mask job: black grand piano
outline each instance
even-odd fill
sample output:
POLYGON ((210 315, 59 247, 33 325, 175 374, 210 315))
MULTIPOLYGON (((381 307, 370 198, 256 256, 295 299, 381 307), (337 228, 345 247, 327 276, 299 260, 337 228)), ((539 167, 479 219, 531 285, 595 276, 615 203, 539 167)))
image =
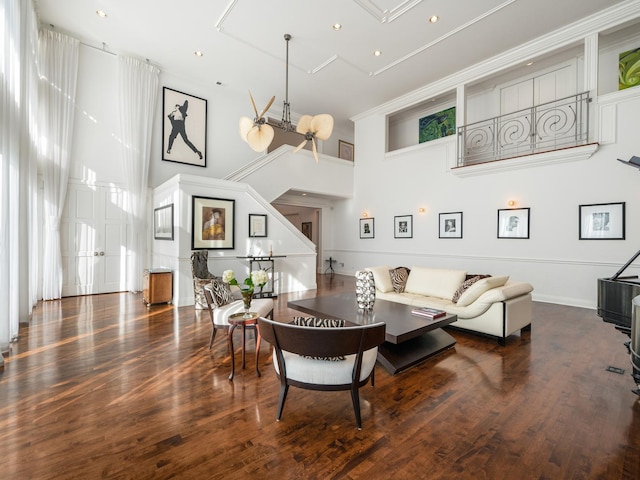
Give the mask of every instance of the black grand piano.
POLYGON ((611 278, 604 278, 598 279, 598 299, 597 314, 606 322, 614 324, 615 328, 629 335, 630 340, 625 343, 632 365, 632 376, 637 386, 633 393, 640 395, 640 325, 636 324, 640 321, 638 313, 640 309, 640 282, 638 276, 621 276, 624 270, 640 255, 640 250, 611 278), (634 308, 636 313, 634 318, 634 308), (634 301, 637 296, 639 299, 634 301))
POLYGON ((640 280, 638 276, 621 276, 624 271, 636 258, 640 256, 639 250, 623 267, 610 278, 602 278, 598 279, 598 293, 597 314, 606 322, 612 323, 621 331, 630 335, 631 330, 632 310, 632 301, 636 296, 640 295, 640 280))
MULTIPOLYGON (((638 276, 621 276, 625 269, 640 256, 640 249, 618 272, 610 278, 604 278, 598 279, 598 293, 597 314, 606 322, 614 324, 617 329, 629 335, 630 340, 624 344, 629 352, 633 370, 632 376, 638 388, 631 391, 640 396, 640 282, 638 276)), ((629 161, 618 159, 618 161, 640 170, 640 157, 633 155, 629 161)))

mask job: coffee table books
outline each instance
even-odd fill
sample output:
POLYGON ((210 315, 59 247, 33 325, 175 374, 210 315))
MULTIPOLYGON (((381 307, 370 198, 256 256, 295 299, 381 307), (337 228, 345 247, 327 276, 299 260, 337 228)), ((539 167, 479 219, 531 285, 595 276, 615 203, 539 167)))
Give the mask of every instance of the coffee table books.
POLYGON ((415 308, 411 310, 412 314, 425 317, 430 319, 434 319, 446 316, 446 312, 442 310, 426 307, 420 308, 415 308))

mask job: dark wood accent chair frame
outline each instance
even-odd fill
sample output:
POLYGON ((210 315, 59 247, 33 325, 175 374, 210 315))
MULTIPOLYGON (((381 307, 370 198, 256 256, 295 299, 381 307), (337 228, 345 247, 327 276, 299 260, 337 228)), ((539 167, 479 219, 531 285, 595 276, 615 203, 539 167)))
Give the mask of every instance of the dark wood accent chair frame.
MULTIPOLYGON (((368 366, 368 371, 363 370, 363 354, 368 350, 374 349, 385 341, 385 323, 331 328, 306 327, 277 322, 264 318, 258 318, 258 326, 262 337, 274 347, 277 366, 276 373, 281 383, 277 415, 276 419, 280 422, 289 386, 312 390, 331 391, 350 390, 358 430, 362 428, 359 397, 359 388, 367 384, 370 378, 374 387, 375 358, 368 366), (323 368, 345 368, 344 362, 353 363, 350 382, 337 384, 320 383, 307 383, 287 376, 288 367, 283 351, 303 356, 323 358, 356 355, 341 361, 310 360, 322 362, 323 368)), ((289 364, 289 370, 296 368, 289 364)))

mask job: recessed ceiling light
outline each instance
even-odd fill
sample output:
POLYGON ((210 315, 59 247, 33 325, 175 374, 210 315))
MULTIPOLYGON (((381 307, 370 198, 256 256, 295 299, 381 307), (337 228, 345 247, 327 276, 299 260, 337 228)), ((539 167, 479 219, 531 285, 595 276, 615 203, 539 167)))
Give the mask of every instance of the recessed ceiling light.
POLYGON ((377 50, 373 52, 374 56, 381 56, 382 52, 379 50, 377 50))
POLYGON ((105 12, 102 10, 97 10, 96 13, 99 17, 106 18, 107 16, 106 12, 105 12))
POLYGON ((204 54, 203 52, 199 51, 195 51, 194 54, 195 55, 198 57, 202 57, 204 54))
POLYGON ((526 62, 526 66, 530 66, 534 64, 533 63, 535 62, 531 61, 527 63, 526 62))
POLYGON ((437 15, 434 15, 430 17, 429 20, 430 23, 434 23, 438 22, 439 18, 437 15))
POLYGON ((335 23, 332 27, 334 31, 338 31, 342 29, 342 25, 339 23, 335 23))

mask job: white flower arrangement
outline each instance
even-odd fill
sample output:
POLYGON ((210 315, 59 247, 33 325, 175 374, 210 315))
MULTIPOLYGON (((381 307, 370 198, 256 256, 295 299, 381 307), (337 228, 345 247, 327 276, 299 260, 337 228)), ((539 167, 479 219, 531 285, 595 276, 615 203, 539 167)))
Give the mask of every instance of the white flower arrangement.
MULTIPOLYGON (((255 286, 262 288, 269 280, 268 276, 265 270, 257 270, 251 272, 250 276, 244 280, 243 285, 249 286, 249 289, 253 290, 255 286)), ((230 285, 234 285, 239 286, 237 279, 235 277, 235 273, 231 270, 225 270, 222 275, 222 280, 230 285)))

